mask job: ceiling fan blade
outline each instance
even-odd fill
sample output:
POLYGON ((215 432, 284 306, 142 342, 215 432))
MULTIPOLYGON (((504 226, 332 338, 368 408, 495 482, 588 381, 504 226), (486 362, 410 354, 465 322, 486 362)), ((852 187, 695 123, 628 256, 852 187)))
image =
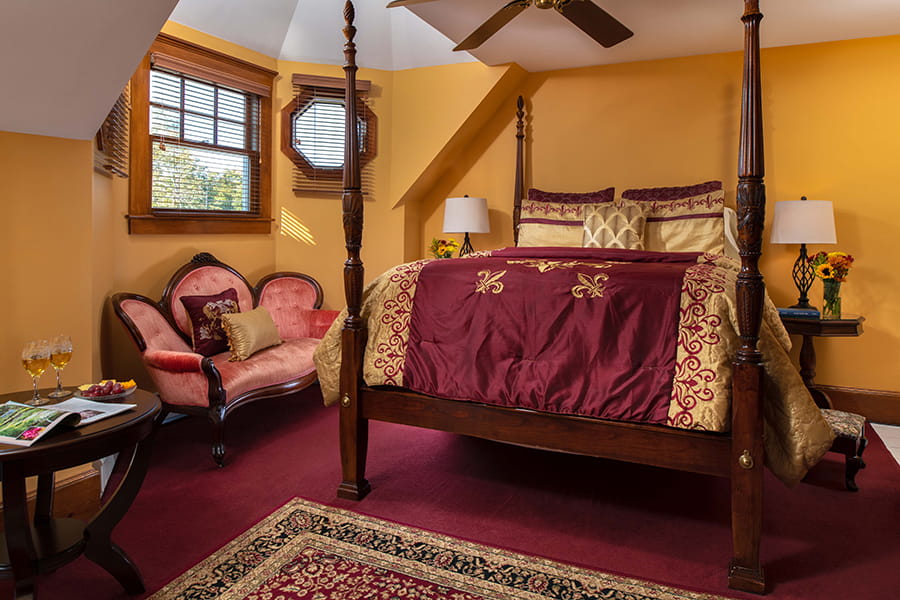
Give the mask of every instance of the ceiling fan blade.
POLYGON ((412 5, 421 3, 435 1, 433 0, 393 0, 387 4, 387 8, 392 8, 396 7, 412 5))
POLYGON ((573 0, 556 10, 576 26, 603 46, 609 48, 632 36, 633 32, 620 22, 590 0, 573 0))
POLYGON ((513 0, 504 6, 455 47, 454 51, 470 50, 478 47, 496 33, 511 20, 521 12, 530 6, 532 0, 513 0))

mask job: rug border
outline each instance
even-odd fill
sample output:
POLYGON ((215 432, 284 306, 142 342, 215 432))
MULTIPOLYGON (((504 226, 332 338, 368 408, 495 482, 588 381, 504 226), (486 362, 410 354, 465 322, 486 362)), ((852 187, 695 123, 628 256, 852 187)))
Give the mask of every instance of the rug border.
MULTIPOLYGON (((299 508, 322 516, 329 515, 360 526, 379 527, 389 526, 403 537, 433 536, 436 541, 462 547, 475 553, 504 555, 510 560, 521 563, 528 563, 549 572, 555 571, 576 578, 606 581, 631 588, 630 593, 654 593, 667 595, 673 600, 683 599, 696 600, 737 600, 739 599, 667 584, 623 574, 595 569, 584 565, 564 562, 518 550, 477 541, 348 509, 330 504, 325 504, 296 495, 250 526, 188 569, 176 576, 146 599, 149 600, 167 600, 178 597, 179 592, 201 573, 222 562, 259 536, 259 529, 273 526, 288 513, 299 508)), ((252 568, 257 569, 278 554, 280 548, 252 568)), ((537 599, 547 597, 522 590, 537 599)), ((351 546, 336 539, 331 539, 334 543, 351 546)), ((230 586, 221 593, 227 594, 233 587, 230 586)))

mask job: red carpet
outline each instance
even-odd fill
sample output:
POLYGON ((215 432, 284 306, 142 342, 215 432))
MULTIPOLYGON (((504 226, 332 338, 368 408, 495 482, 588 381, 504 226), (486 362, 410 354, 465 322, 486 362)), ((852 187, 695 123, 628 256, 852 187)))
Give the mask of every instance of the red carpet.
MULTIPOLYGON (((206 422, 194 417, 164 426, 157 435, 153 461, 141 493, 112 537, 134 559, 144 575, 149 595, 295 496, 467 539, 590 568, 638 577, 683 588, 742 598, 756 597, 727 589, 726 567, 730 554, 728 485, 724 480, 630 464, 552 454, 475 439, 381 423, 371 424, 368 476, 374 491, 360 503, 335 499, 335 491, 340 479, 337 432, 338 409, 324 409, 314 388, 290 405, 283 400, 262 401, 242 409, 228 420, 226 468, 217 470, 211 458, 206 422)), ((772 477, 767 477, 762 555, 773 599, 893 599, 900 583, 900 469, 871 429, 865 469, 857 477, 860 493, 843 490, 843 457, 830 454, 799 487, 789 490, 772 477)), ((129 598, 111 577, 83 557, 37 582, 41 599, 100 599, 129 598)))

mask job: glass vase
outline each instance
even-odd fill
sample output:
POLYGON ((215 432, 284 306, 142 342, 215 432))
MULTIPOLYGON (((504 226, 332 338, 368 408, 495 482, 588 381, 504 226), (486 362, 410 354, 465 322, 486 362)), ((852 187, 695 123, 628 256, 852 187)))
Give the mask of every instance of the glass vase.
POLYGON ((821 319, 841 319, 841 298, 840 296, 841 282, 831 279, 823 279, 824 297, 823 309, 821 319))

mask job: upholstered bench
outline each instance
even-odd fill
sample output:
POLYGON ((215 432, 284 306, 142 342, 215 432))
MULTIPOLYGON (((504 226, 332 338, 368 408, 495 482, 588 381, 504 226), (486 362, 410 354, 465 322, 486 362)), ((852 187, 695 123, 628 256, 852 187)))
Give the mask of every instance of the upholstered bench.
POLYGON ((225 463, 224 423, 227 416, 238 407, 254 400, 291 395, 318 381, 311 355, 339 311, 321 310, 322 292, 318 283, 308 275, 292 272, 281 272, 266 276, 254 287, 239 273, 210 254, 201 252, 178 270, 167 283, 160 303, 139 294, 117 293, 111 299, 114 311, 127 328, 141 353, 142 360, 160 395, 164 411, 206 416, 212 424, 212 455, 219 467, 225 463))
POLYGON ((855 477, 859 470, 866 466, 861 456, 867 444, 867 440, 865 436, 865 417, 857 414, 833 409, 822 408, 822 414, 833 430, 836 436, 830 451, 845 454, 845 484, 847 489, 851 491, 859 491, 855 481, 855 477))

